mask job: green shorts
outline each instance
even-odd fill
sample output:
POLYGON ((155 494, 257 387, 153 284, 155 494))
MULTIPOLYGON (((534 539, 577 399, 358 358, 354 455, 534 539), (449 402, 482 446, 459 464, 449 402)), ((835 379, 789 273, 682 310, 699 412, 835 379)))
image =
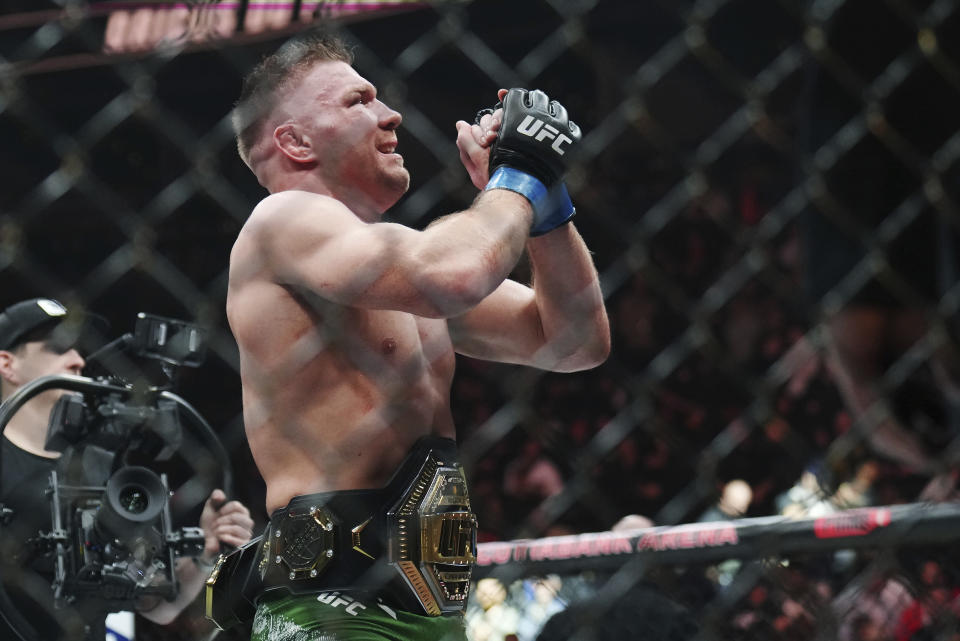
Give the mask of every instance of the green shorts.
POLYGON ((394 609, 374 599, 357 600, 348 595, 334 592, 294 596, 281 592, 277 597, 265 596, 260 601, 254 620, 251 641, 466 641, 464 618, 460 615, 431 617, 394 609))

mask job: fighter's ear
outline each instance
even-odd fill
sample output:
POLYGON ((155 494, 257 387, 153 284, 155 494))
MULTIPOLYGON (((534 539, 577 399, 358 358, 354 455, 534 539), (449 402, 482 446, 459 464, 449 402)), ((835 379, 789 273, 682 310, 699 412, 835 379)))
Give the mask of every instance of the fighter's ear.
POLYGON ((307 163, 316 160, 310 137, 301 130, 296 123, 288 122, 276 127, 273 135, 274 145, 286 156, 297 163, 307 163))

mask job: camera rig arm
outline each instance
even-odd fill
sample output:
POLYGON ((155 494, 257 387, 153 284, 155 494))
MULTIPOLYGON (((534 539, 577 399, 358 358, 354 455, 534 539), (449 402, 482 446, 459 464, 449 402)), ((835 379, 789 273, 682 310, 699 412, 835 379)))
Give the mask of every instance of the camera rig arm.
MULTIPOLYGON (((74 375, 53 375, 38 378, 23 386, 0 405, 0 436, 13 416, 26 403, 35 396, 50 389, 59 389, 78 392, 100 394, 116 394, 125 400, 131 398, 135 392, 131 387, 74 375)), ((180 396, 168 391, 160 391, 156 396, 176 403, 192 421, 204 443, 210 449, 222 471, 222 488, 229 497, 233 495, 233 480, 232 467, 228 454, 211 426, 193 406, 180 396)))
POLYGON ((159 393, 160 398, 172 401, 178 405, 184 413, 192 419, 193 424, 198 430, 204 444, 213 455, 221 470, 222 482, 221 486, 225 494, 229 497, 233 496, 233 479, 232 466, 227 452, 216 433, 210 425, 194 407, 180 396, 168 391, 163 391, 159 393))
POLYGON ((104 382, 81 376, 73 375, 53 375, 40 377, 24 385, 0 405, 0 435, 14 414, 27 402, 40 393, 52 389, 60 389, 81 392, 120 394, 127 398, 133 394, 133 390, 125 386, 104 382))

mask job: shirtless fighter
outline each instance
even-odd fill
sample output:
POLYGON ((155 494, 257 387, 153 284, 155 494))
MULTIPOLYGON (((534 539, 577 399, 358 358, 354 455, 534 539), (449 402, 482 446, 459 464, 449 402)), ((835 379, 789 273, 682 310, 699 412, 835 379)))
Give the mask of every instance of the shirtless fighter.
POLYGON ((581 136, 563 107, 538 91, 500 90, 498 108, 484 110, 475 123, 457 122, 457 145, 472 182, 482 190, 471 206, 418 231, 379 219, 408 190, 409 174, 397 149, 401 115, 378 100, 376 88, 353 69, 350 53, 336 40, 316 36, 287 43, 248 75, 234 115, 240 155, 270 194, 257 205, 238 237, 231 255, 227 314, 240 349, 244 420, 251 450, 266 484, 270 523, 263 537, 224 560, 208 582, 209 615, 222 625, 255 609, 254 639, 464 639, 463 613, 475 548, 475 523, 457 456, 449 396, 456 354, 559 371, 576 371, 597 366, 609 353, 609 328, 595 269, 585 244, 570 221, 574 211, 561 180, 568 152, 581 136), (535 277, 529 287, 506 278, 527 248, 535 277))

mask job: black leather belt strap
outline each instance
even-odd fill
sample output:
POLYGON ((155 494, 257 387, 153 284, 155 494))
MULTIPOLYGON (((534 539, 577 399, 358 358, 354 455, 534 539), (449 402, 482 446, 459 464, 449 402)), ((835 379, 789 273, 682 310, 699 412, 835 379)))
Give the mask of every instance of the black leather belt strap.
POLYGON ((374 570, 386 560, 388 533, 385 490, 352 491, 296 496, 285 508, 274 512, 264 535, 264 560, 263 589, 285 588, 295 594, 350 588, 363 591, 377 591, 383 588, 390 572, 374 570))

